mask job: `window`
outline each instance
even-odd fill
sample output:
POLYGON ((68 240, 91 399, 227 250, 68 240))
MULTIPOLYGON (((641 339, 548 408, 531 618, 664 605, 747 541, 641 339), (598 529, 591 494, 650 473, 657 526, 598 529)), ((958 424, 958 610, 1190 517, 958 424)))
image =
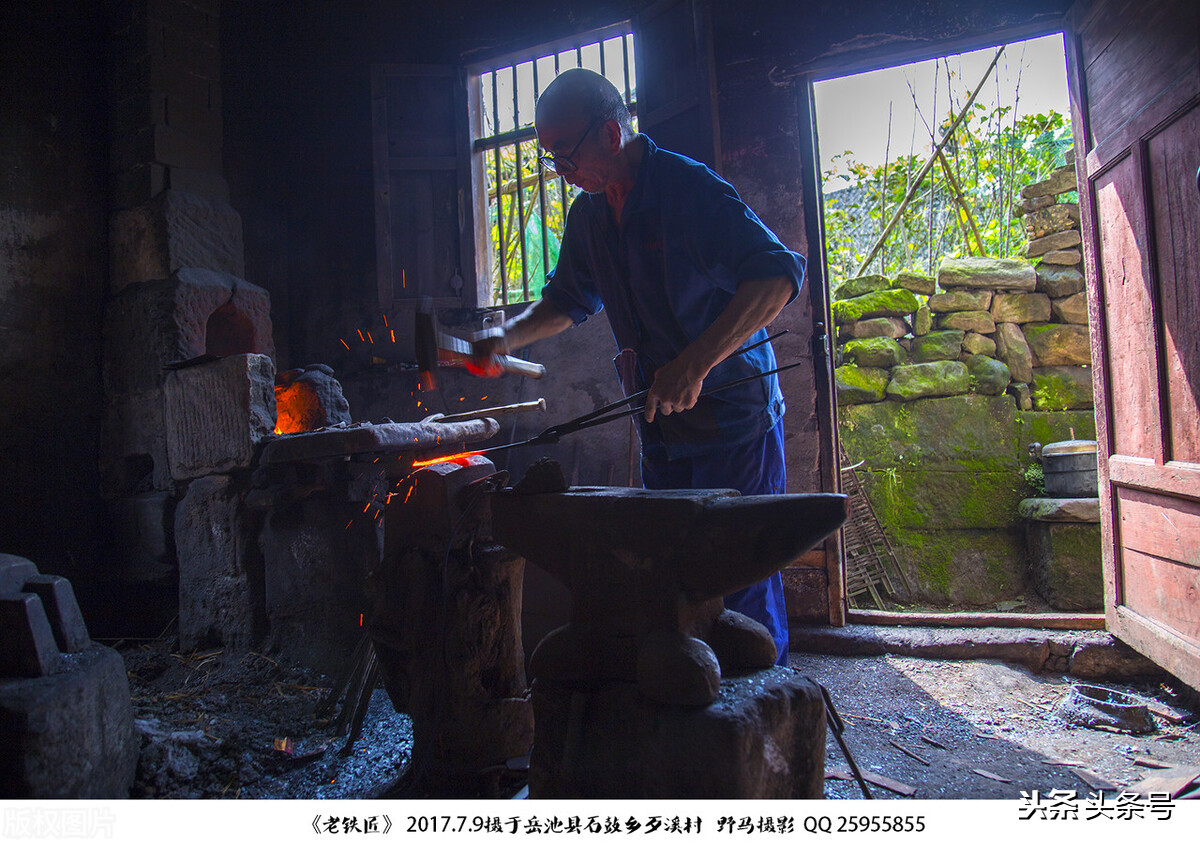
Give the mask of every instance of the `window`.
POLYGON ((555 266, 568 208, 578 190, 542 167, 533 122, 536 97, 559 72, 581 66, 603 74, 623 93, 632 113, 635 109, 636 86, 633 59, 633 42, 628 22, 602 30, 584 34, 571 41, 554 43, 506 57, 473 69, 480 108, 472 151, 481 159, 483 178, 476 188, 477 200, 486 209, 481 218, 486 234, 492 305, 506 305, 538 298, 547 272, 555 266))

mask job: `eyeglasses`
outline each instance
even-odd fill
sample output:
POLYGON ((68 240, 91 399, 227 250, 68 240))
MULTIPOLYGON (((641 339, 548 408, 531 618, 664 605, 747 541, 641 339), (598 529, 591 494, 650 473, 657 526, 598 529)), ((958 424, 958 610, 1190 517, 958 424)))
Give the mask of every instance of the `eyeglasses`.
POLYGON ((588 135, 603 122, 601 118, 596 118, 590 124, 572 150, 564 156, 551 153, 542 154, 537 158, 546 168, 560 175, 566 174, 578 170, 573 158, 588 135))

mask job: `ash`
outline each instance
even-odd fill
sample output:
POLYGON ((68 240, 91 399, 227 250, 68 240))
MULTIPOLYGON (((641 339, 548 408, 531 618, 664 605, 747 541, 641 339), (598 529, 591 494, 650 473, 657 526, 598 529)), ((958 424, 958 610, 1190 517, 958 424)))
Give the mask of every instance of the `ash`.
POLYGON ((135 645, 128 642, 113 644, 125 658, 141 751, 131 798, 203 799, 207 798, 306 799, 375 797, 400 777, 410 758, 413 730, 408 716, 396 712, 382 687, 373 693, 362 731, 348 754, 341 754, 346 738, 331 736, 332 721, 319 721, 314 714, 335 680, 262 653, 204 650, 183 654, 171 638, 135 645))

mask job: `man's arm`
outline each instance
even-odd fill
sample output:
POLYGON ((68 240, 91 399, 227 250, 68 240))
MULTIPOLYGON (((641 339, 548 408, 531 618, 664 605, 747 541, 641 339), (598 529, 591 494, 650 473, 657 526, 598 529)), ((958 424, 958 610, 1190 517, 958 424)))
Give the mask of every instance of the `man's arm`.
POLYGON ((702 389, 702 382, 711 369, 739 348, 749 337, 772 321, 789 301, 796 288, 793 280, 786 276, 742 281, 728 305, 706 330, 684 349, 678 357, 657 370, 646 401, 645 420, 652 422, 657 413, 668 414, 693 408, 702 389))
POLYGON ((486 330, 473 340, 473 372, 483 376, 499 376, 501 371, 495 357, 564 331, 573 325, 573 320, 545 299, 539 299, 519 315, 506 321, 502 326, 486 330))

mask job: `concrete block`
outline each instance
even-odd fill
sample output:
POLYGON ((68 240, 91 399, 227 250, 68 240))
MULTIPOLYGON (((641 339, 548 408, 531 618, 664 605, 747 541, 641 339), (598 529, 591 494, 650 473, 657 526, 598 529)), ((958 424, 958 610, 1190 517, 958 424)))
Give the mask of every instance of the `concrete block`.
POLYGON ((92 645, 85 622, 75 597, 71 583, 65 578, 59 576, 39 574, 29 578, 24 585, 25 592, 36 594, 40 598, 59 650, 68 653, 82 652, 92 645))
POLYGON ((258 529, 255 513, 243 507, 244 490, 228 476, 210 476, 192 481, 176 511, 175 541, 179 564, 179 636, 182 650, 217 644, 232 648, 248 648, 253 644, 262 620, 262 564, 255 540, 258 529))
POLYGON ((823 798, 826 725, 824 702, 818 685, 791 669, 777 668, 722 679, 716 701, 704 708, 662 706, 639 695, 635 684, 615 682, 589 690, 535 679, 533 689, 536 736, 530 761, 530 798, 730 799, 823 798), (664 762, 688 762, 687 766, 664 766, 664 762))
POLYGON ((23 585, 31 577, 38 573, 37 567, 32 561, 19 556, 8 554, 0 554, 0 597, 7 596, 22 592, 23 585))
POLYGON ((104 388, 109 398, 162 388, 166 364, 188 360, 204 354, 227 355, 238 353, 260 353, 274 357, 269 294, 263 289, 227 273, 190 267, 173 272, 169 278, 128 285, 110 301, 105 318, 104 388))
MULTIPOLYGON (((174 184, 175 169, 180 167, 180 179, 185 182, 190 167, 184 163, 160 162, 172 166, 170 188, 146 203, 114 214, 110 223, 110 271, 114 293, 132 283, 164 279, 182 268, 198 268, 223 272, 239 277, 244 275, 244 252, 241 216, 225 202, 210 200, 183 190, 174 184)), ((202 173, 212 169, 192 167, 202 173)))
POLYGON ((164 422, 166 431, 168 459, 172 477, 182 480, 249 467, 255 459, 258 446, 273 430, 275 425, 274 364, 265 354, 238 355, 172 372, 168 377, 164 389, 164 422))
POLYGON ((8 799, 128 799, 138 759, 138 744, 133 727, 133 713, 125 667, 118 652, 107 647, 95 646, 86 651, 64 657, 61 672, 39 678, 19 679, 0 678, 0 795, 8 799))
POLYGON ((5 645, 0 651, 0 678, 13 676, 36 677, 49 675, 60 669, 62 658, 49 621, 40 598, 33 593, 19 593, 10 596, 0 597, 0 640, 5 645))

